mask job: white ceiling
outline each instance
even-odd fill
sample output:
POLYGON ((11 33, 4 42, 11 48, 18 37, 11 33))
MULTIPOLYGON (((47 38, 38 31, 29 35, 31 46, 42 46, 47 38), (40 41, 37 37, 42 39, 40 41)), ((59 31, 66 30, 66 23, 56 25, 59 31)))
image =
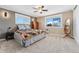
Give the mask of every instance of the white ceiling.
POLYGON ((5 8, 5 9, 17 12, 21 13, 32 16, 36 17, 48 15, 57 13, 66 11, 70 10, 74 10, 72 9, 76 6, 72 5, 45 5, 45 8, 43 9, 48 9, 48 12, 44 12, 41 14, 37 12, 36 13, 32 11, 36 11, 32 8, 36 6, 37 5, 0 5, 0 8, 5 8))

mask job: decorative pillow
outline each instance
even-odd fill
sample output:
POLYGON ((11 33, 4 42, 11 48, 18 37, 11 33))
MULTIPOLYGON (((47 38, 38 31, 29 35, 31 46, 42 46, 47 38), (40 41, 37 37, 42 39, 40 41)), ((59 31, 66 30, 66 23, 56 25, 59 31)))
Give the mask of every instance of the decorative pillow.
POLYGON ((32 37, 33 36, 29 35, 25 38, 27 39, 31 39, 32 37))
POLYGON ((20 31, 21 30, 26 30, 26 26, 25 28, 24 25, 18 25, 20 31))
POLYGON ((31 26, 29 25, 25 25, 23 26, 27 29, 25 30, 31 30, 31 26))

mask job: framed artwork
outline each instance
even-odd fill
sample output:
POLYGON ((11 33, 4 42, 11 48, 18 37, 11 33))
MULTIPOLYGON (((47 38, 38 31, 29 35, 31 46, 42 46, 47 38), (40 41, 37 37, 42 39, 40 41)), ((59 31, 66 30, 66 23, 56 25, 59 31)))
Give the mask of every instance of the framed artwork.
POLYGON ((62 15, 60 14, 58 15, 50 16, 45 18, 46 22, 46 27, 55 27, 59 28, 62 27, 62 15))

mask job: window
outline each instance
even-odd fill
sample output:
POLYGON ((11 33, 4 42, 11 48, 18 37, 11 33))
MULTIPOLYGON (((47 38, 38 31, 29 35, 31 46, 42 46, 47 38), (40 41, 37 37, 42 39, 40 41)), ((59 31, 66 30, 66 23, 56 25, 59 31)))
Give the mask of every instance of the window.
POLYGON ((18 14, 15 14, 15 24, 26 24, 30 25, 30 17, 18 14))
POLYGON ((52 27, 50 26, 55 27, 62 27, 62 16, 60 15, 53 15, 55 16, 46 17, 46 26, 48 27, 52 27))
POLYGON ((31 25, 31 21, 30 17, 18 14, 15 14, 15 24, 17 24, 19 28, 19 30, 22 30, 31 29, 30 23, 31 25))

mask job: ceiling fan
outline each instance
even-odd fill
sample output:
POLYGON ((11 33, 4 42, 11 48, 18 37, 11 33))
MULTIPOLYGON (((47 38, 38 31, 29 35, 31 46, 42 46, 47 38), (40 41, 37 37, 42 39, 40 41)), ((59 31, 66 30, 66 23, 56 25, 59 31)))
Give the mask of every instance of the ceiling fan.
POLYGON ((32 8, 36 10, 33 12, 40 12, 38 13, 42 14, 44 10, 46 13, 48 10, 43 8, 45 7, 42 5, 38 5, 40 6, 36 6, 32 8))

